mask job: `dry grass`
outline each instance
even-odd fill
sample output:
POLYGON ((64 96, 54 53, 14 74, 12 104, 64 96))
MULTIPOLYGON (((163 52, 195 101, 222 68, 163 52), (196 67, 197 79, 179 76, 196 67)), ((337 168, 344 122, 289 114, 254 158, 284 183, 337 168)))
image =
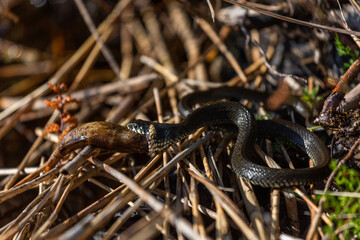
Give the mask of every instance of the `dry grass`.
MULTIPOLYGON (((338 77, 338 69, 332 69, 336 56, 322 45, 331 43, 335 32, 346 33, 340 37, 356 48, 358 32, 328 26, 338 23, 336 8, 328 9, 307 4, 297 5, 291 1, 270 5, 238 1, 248 7, 268 12, 280 11, 282 15, 294 14, 293 18, 304 17, 307 22, 320 22, 309 26, 330 30, 314 36, 313 29, 287 23, 287 18, 277 21, 264 15, 246 16, 227 8, 231 5, 221 1, 208 2, 176 1, 139 1, 121 0, 112 6, 103 1, 86 2, 95 8, 90 15, 81 0, 59 6, 46 3, 46 7, 52 9, 48 15, 42 6, 37 14, 34 6, 18 1, 6 6, 2 2, 3 16, 12 26, 5 38, 0 40, 0 49, 3 55, 0 77, 9 81, 1 83, 0 116, 0 172, 2 176, 0 196, 0 239, 37 239, 89 239, 96 236, 106 239, 118 238, 123 239, 176 238, 202 239, 217 238, 275 239, 284 234, 309 239, 318 239, 324 235, 320 226, 334 224, 314 201, 313 186, 279 190, 254 187, 234 174, 229 163, 233 141, 232 136, 200 129, 183 142, 156 156, 141 154, 109 152, 87 146, 64 156, 55 168, 45 172, 46 162, 58 141, 59 134, 51 132, 54 123, 58 123, 62 131, 71 120, 65 120, 65 111, 82 123, 100 120, 117 123, 124 126, 137 117, 162 122, 178 123, 182 119, 177 106, 180 98, 190 92, 223 85, 249 87, 275 93, 272 100, 279 106, 288 94, 301 95, 305 85, 309 88, 320 87, 325 97, 336 84, 329 79, 338 77), (50 34, 55 20, 67 21, 67 25, 45 39, 47 44, 30 43, 36 29, 20 30, 16 29, 38 21, 24 22, 26 6, 31 14, 41 20, 42 28, 50 34), (64 81, 69 90, 51 94, 47 83, 57 86, 64 81), (66 19, 53 15, 66 6, 73 11, 66 19), (55 112, 44 104, 44 100, 57 98, 58 107, 55 112), (79 102, 61 102, 68 94, 79 102), (209 8, 215 12, 216 23, 212 22, 209 8), (286 87, 275 91, 281 79, 286 87), (19 53, 15 56, 10 54, 16 46, 19 53), (305 17, 297 9, 305 9, 305 17), (76 38, 77 32, 83 33, 80 38, 76 38)), ((258 150, 265 160, 273 154, 271 143, 266 141, 267 155, 258 150)), ((280 151, 283 158, 294 158, 296 154, 288 153, 282 145, 280 151)), ((258 113, 266 118, 267 114, 261 105, 258 113)), ((280 111, 281 116, 289 118, 289 111, 280 111)), ((299 116, 295 116, 294 121, 304 122, 299 116)), ((38 36, 34 41, 45 40, 38 36)))

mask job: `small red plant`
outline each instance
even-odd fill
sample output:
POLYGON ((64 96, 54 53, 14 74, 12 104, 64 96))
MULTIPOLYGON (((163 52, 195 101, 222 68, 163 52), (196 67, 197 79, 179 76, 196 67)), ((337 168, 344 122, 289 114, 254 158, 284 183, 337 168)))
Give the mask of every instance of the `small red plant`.
POLYGON ((65 107, 66 104, 74 102, 78 103, 78 101, 70 96, 63 97, 63 92, 67 90, 67 86, 63 83, 59 85, 54 85, 50 83, 48 83, 49 88, 54 92, 58 95, 57 96, 55 100, 49 100, 47 99, 44 101, 46 105, 55 110, 56 109, 60 111, 60 124, 56 123, 51 124, 44 130, 44 134, 51 133, 59 133, 59 143, 63 137, 72 129, 76 127, 78 123, 78 121, 75 117, 71 115, 65 107), (68 125, 64 130, 64 127, 66 124, 68 125))

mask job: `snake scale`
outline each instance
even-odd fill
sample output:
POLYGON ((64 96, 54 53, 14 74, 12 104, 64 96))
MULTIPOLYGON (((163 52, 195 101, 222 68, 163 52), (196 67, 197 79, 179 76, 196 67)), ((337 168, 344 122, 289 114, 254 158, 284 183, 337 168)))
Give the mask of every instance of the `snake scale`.
MULTIPOLYGON (((244 88, 225 87, 206 91, 193 93, 186 96, 181 100, 179 109, 186 117, 181 123, 177 124, 154 123, 149 121, 137 120, 128 124, 128 128, 132 131, 146 136, 149 146, 149 152, 158 152, 186 137, 201 127, 208 126, 233 129, 237 128, 237 137, 231 160, 231 164, 235 173, 253 184, 265 187, 280 187, 311 184, 323 180, 329 173, 328 165, 330 157, 328 152, 325 146, 317 136, 301 126, 293 123, 282 120, 275 121, 269 120, 256 121, 253 114, 242 104, 235 102, 223 102, 207 105, 199 108, 193 111, 192 108, 196 103, 227 98, 234 100, 239 100, 243 98, 252 99, 259 101, 264 101, 268 96, 262 93, 243 89, 244 88), (313 161, 315 166, 311 168, 293 169, 281 169, 269 168, 255 163, 252 159, 254 156, 254 145, 257 137, 257 133, 261 133, 261 136, 281 139, 296 146, 308 155, 313 161)), ((291 105, 299 112, 304 112, 305 108, 303 104, 292 99, 291 105)))
MULTIPOLYGON (((106 150, 122 152, 158 152, 183 139, 202 126, 208 126, 223 129, 237 130, 237 137, 231 158, 231 165, 236 174, 254 184, 266 187, 281 187, 316 183, 326 178, 329 172, 328 164, 330 159, 329 154, 325 146, 317 136, 301 126, 293 123, 281 120, 255 120, 254 115, 244 106, 237 102, 222 102, 211 104, 192 110, 195 104, 226 98, 237 101, 244 98, 251 100, 265 102, 268 97, 267 94, 236 87, 223 87, 201 92, 196 92, 182 98, 179 108, 185 117, 181 123, 177 124, 156 123, 148 121, 136 120, 128 124, 126 128, 114 123, 102 122, 93 122, 84 124, 70 131, 62 140, 49 159, 47 169, 52 167, 66 154, 75 149, 89 145, 106 150), (311 168, 291 169, 276 169, 257 164, 254 160, 254 144, 256 139, 265 137, 281 139, 296 146, 309 156, 313 161, 315 166, 311 168)), ((303 103, 293 98, 286 104, 290 105, 307 119, 309 115, 303 103)))

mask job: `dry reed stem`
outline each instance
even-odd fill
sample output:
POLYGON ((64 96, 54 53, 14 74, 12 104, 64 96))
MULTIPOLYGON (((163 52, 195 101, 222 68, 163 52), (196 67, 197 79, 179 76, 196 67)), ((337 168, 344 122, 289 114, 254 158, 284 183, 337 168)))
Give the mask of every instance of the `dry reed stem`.
POLYGON ((28 181, 23 184, 16 187, 10 188, 12 189, 4 190, 0 191, 0 203, 1 203, 10 199, 24 192, 34 188, 40 184, 41 182, 45 182, 55 177, 60 168, 55 168, 50 171, 30 181, 28 181))
MULTIPOLYGON (((176 164, 176 172, 177 176, 176 183, 176 195, 180 197, 176 199, 175 208, 176 213, 180 216, 182 216, 184 212, 185 213, 189 212, 188 205, 183 205, 180 200, 180 198, 186 200, 184 201, 188 201, 188 196, 189 188, 184 176, 183 170, 180 166, 180 164, 176 164)), ((181 232, 176 232, 177 235, 176 238, 181 240, 186 238, 184 236, 181 232)), ((165 234, 169 235, 168 229, 167 228, 165 234)))
MULTIPOLYGON (((297 194, 306 202, 311 209, 317 211, 318 209, 318 208, 308 196, 307 197, 305 193, 298 188, 295 188, 294 191, 297 194)), ((321 216, 322 220, 329 226, 331 227, 333 224, 330 220, 328 216, 324 213, 321 216)))
MULTIPOLYGON (((77 181, 77 183, 74 182, 74 186, 76 187, 83 182, 81 181, 77 181)), ((89 175, 90 177, 92 176, 90 175, 89 175)), ((95 172, 94 170, 93 172, 95 172)), ((80 179, 81 179, 81 178, 80 177, 80 179)), ((79 179, 78 178, 78 180, 79 180, 79 179)), ((85 178, 85 180, 86 180, 86 179, 85 178)))
MULTIPOLYGON (((97 30, 94 23, 89 14, 82 0, 75 0, 75 3, 83 19, 92 35, 96 42, 100 47, 100 50, 103 54, 108 63, 114 72, 118 77, 121 80, 125 79, 122 75, 119 67, 115 60, 114 56, 113 55, 107 46, 105 45, 104 41, 97 30)), ((121 0, 123 1, 125 6, 131 2, 130 0, 121 0)))
MULTIPOLYGON (((48 83, 55 85, 58 83, 61 78, 74 68, 77 63, 83 59, 93 45, 95 40, 90 36, 82 45, 61 67, 49 80, 38 88, 27 95, 17 102, 0 113, 0 121, 1 121, 17 110, 23 106, 28 104, 34 99, 40 97, 48 91, 48 83)), ((128 3, 132 1, 129 0, 122 0, 115 6, 113 10, 103 22, 99 26, 97 29, 98 32, 102 34, 106 30, 108 26, 112 24, 121 13, 128 3)))
MULTIPOLYGON (((76 76, 72 82, 71 86, 69 88, 67 93, 70 94, 76 90, 81 82, 83 81, 91 69, 99 55, 100 51, 100 45, 96 44, 91 51, 76 76)), ((101 36, 104 42, 107 40, 114 29, 114 25, 110 25, 108 29, 107 28, 101 36)))
POLYGON ((278 189, 272 189, 271 192, 270 201, 271 199, 271 227, 269 240, 274 240, 279 239, 280 231, 279 221, 280 205, 280 190, 278 189))
POLYGON ((301 77, 291 74, 287 74, 278 72, 275 68, 274 69, 268 61, 268 60, 264 51, 261 47, 259 43, 251 38, 248 32, 245 27, 241 25, 240 28, 247 38, 250 43, 256 48, 257 48, 259 52, 262 57, 266 67, 262 67, 261 72, 263 72, 267 69, 269 71, 274 75, 280 78, 289 78, 302 82, 306 83, 308 81, 307 80, 301 77))
POLYGON ((65 220, 64 222, 57 225, 51 229, 50 230, 46 235, 42 237, 42 239, 47 238, 52 238, 59 235, 67 229, 69 228, 77 222, 88 215, 95 212, 103 207, 115 197, 124 187, 123 185, 122 185, 118 187, 118 188, 102 197, 102 198, 93 203, 87 207, 83 209, 78 213, 71 217, 65 220))
MULTIPOLYGON (((198 231, 201 236, 206 236, 206 233, 203 219, 200 213, 199 208, 199 195, 197 185, 197 183, 194 178, 191 178, 190 181, 190 188, 189 199, 192 204, 193 208, 192 206, 193 225, 195 230, 198 231)), ((193 152, 192 157, 193 162, 195 162, 195 156, 193 152)))
POLYGON ((104 237, 103 236, 103 240, 107 240, 111 239, 116 232, 122 227, 135 211, 139 210, 137 209, 145 202, 140 198, 139 197, 132 205, 132 206, 127 209, 116 221, 107 231, 104 237))
MULTIPOLYGON (((341 23, 340 24, 347 30, 350 31, 352 30, 348 25, 344 17, 344 14, 341 6, 339 2, 337 1, 340 10, 341 16, 342 21, 336 21, 341 23)), ((358 47, 359 49, 360 47, 360 40, 358 36, 352 34, 350 35, 353 40, 358 47)), ((358 4, 354 1, 350 1, 350 3, 354 6, 358 6, 358 4)), ((331 10, 330 15, 335 19, 339 19, 335 16, 333 16, 334 12, 332 11, 331 10)), ((355 7, 355 9, 356 9, 358 10, 359 9, 355 7)))
MULTIPOLYGON (((159 213, 155 212, 152 212, 141 219, 121 233, 116 239, 129 239, 133 240, 140 239, 151 239, 157 237, 160 233, 163 234, 165 233, 160 225, 163 220, 163 216, 159 213)), ((173 235, 171 237, 174 239, 173 235)))
MULTIPOLYGON (((15 173, 7 183, 4 188, 6 190, 10 188, 15 182, 20 175, 20 172, 26 167, 29 160, 33 152, 38 148, 44 137, 43 134, 37 138, 29 150, 26 155, 18 166, 18 170, 17 173, 15 173)), ((53 122, 58 115, 59 114, 56 110, 49 119, 44 128, 53 122)), ((39 172, 40 168, 39 170, 34 172, 27 176, 36 176, 39 172)), ((30 178, 25 177, 28 179, 30 178)))
MULTIPOLYGON (((163 115, 161 100, 159 94, 159 89, 155 87, 154 89, 153 87, 153 93, 155 102, 155 106, 157 114, 157 118, 159 123, 163 123, 164 122, 163 115)), ((166 193, 165 200, 165 204, 164 208, 169 208, 170 200, 170 184, 169 179, 166 175, 163 180, 164 186, 166 193)), ((168 224, 168 222, 166 218, 165 217, 163 222, 162 227, 165 232, 164 236, 165 238, 169 238, 169 234, 170 228, 168 224)), ((166 165, 168 162, 168 156, 166 152, 163 152, 163 165, 166 165)))
POLYGON ((137 48, 141 55, 150 55, 152 51, 152 46, 149 38, 146 32, 146 31, 138 18, 134 18, 129 21, 125 22, 125 26, 132 36, 137 44, 136 45, 137 48))
POLYGON ((172 72, 174 71, 174 65, 172 61, 171 57, 167 49, 167 47, 161 31, 161 27, 157 17, 154 11, 154 9, 150 4, 143 9, 143 20, 148 31, 150 40, 151 41, 155 51, 156 57, 158 58, 162 65, 163 65, 172 72))
POLYGON ((231 65, 239 77, 242 82, 245 83, 247 82, 247 79, 243 71, 235 58, 232 53, 228 50, 226 46, 221 40, 213 29, 207 21, 201 18, 197 18, 196 21, 202 28, 203 30, 218 48, 224 55, 231 65))
MULTIPOLYGON (((198 145, 209 139, 210 135, 195 143, 189 148, 185 149, 182 153, 178 154, 177 157, 173 158, 168 164, 159 170, 154 171, 152 175, 148 175, 147 170, 145 170, 154 165, 154 163, 158 161, 159 157, 155 158, 151 163, 147 165, 147 168, 143 168, 137 175, 134 179, 139 179, 144 176, 148 176, 147 180, 144 183, 143 187, 146 188, 152 183, 156 180, 162 177, 179 161, 187 154, 194 150, 198 145)), ((105 215, 99 215, 98 219, 102 221, 102 224, 106 222, 105 219, 111 217, 118 209, 122 207, 130 200, 136 196, 133 194, 127 195, 123 195, 129 191, 125 189, 126 191, 122 193, 121 201, 117 204, 114 204, 114 201, 107 206, 117 206, 116 208, 112 208, 112 210, 104 216, 105 215)), ((80 216, 74 216, 71 221, 67 220, 65 225, 59 225, 52 231, 48 234, 52 233, 47 237, 53 236, 57 233, 63 232, 65 230, 64 227, 68 226, 73 220, 80 219, 80 216)), ((101 226, 98 221, 95 226, 101 226)), ((81 216, 87 216, 84 212, 81 216)), ((91 232, 87 232, 86 234, 91 234, 91 232)), ((106 208, 102 211, 104 212, 106 208)), ((95 207, 97 206, 92 206, 95 207)))
POLYGON ((77 171, 79 167, 82 167, 87 160, 88 157, 97 155, 96 153, 100 152, 95 150, 90 146, 85 146, 79 153, 79 154, 66 164, 60 168, 60 173, 66 175, 74 174, 76 170, 77 171))
MULTIPOLYGON (((137 196, 132 192, 130 192, 128 187, 125 187, 121 194, 113 199, 103 210, 103 211, 96 216, 89 224, 93 225, 92 229, 88 229, 83 233, 88 236, 93 234, 101 228, 104 227, 107 222, 111 219, 114 214, 122 208, 129 204, 129 202, 134 200, 137 196)), ((155 187, 157 187, 160 182, 159 179, 158 181, 152 184, 149 188, 151 189, 155 187)), ((154 171, 148 175, 152 175, 154 171)))
POLYGON ((190 239, 208 239, 203 237, 198 234, 198 233, 193 231, 191 226, 186 220, 182 218, 177 216, 174 212, 169 209, 166 209, 156 198, 151 195, 140 186, 125 175, 121 173, 115 169, 99 161, 92 159, 91 162, 102 169, 118 179, 120 182, 124 182, 128 187, 157 212, 163 215, 163 217, 168 219, 173 225, 176 229, 190 239))
MULTIPOLYGON (((289 190, 288 192, 284 191, 283 190, 283 194, 285 198, 285 202, 286 204, 288 217, 292 220, 292 228, 294 232, 295 236, 298 233, 299 229, 298 223, 297 206, 295 196, 289 190)), ((273 192, 273 194, 271 194, 271 200, 273 204, 277 203, 278 205, 277 206, 273 205, 273 207, 272 207, 274 211, 272 214, 273 218, 272 219, 272 226, 276 223, 272 229, 271 234, 271 238, 276 238, 276 235, 279 235, 278 230, 279 230, 277 225, 279 221, 279 211, 276 209, 279 208, 279 197, 277 194, 277 192, 273 192)), ((264 154, 260 148, 256 144, 255 146, 256 150, 263 160, 265 160, 268 165, 273 168, 280 168, 280 166, 269 156, 264 154)), ((293 166, 287 153, 283 147, 282 148, 284 156, 287 160, 291 168, 293 168, 293 166)), ((271 146, 270 148, 269 143, 267 140, 267 149, 271 149, 271 146)))
MULTIPOLYGON (((282 191, 285 198, 285 200, 287 211, 288 216, 292 221, 291 225, 293 232, 294 235, 298 235, 300 230, 299 227, 299 220, 297 210, 298 209, 296 200, 295 196, 290 189, 286 189, 285 191, 282 191)), ((264 154, 258 146, 256 144, 256 150, 269 166, 273 168, 280 168, 280 166, 270 157, 264 154)), ((281 148, 284 156, 288 163, 290 168, 294 168, 294 167, 284 147, 282 145, 281 148)), ((279 215, 276 216, 277 219, 272 219, 276 222, 278 222, 279 215)), ((279 201, 277 199, 272 199, 274 203, 279 201)), ((278 198, 279 197, 274 194, 274 198, 278 198)), ((270 146, 266 148, 270 149, 270 146)))
POLYGON ((232 201, 221 191, 211 182, 207 180, 190 164, 189 163, 190 169, 189 174, 204 185, 210 192, 213 196, 217 198, 222 207, 238 227, 242 232, 248 239, 258 239, 258 237, 252 229, 248 227, 248 224, 243 220, 241 216, 243 215, 236 205, 234 205, 232 201))
POLYGON ((223 0, 232 4, 241 6, 243 8, 257 12, 274 18, 283 20, 284 21, 301 25, 309 27, 321 29, 344 34, 350 35, 354 35, 360 37, 360 32, 356 31, 349 30, 323 25, 300 20, 285 16, 274 13, 269 11, 263 10, 261 8, 250 6, 247 1, 246 4, 242 3, 232 0, 223 0))
MULTIPOLYGON (((188 205, 189 207, 193 209, 194 207, 198 208, 196 209, 205 216, 209 217, 215 220, 217 216, 216 214, 217 213, 212 210, 204 206, 200 205, 195 206, 191 201, 191 198, 186 202, 184 198, 181 198, 181 202, 184 204, 188 205)), ((165 198, 165 193, 163 190, 159 189, 156 189, 152 190, 153 193, 165 198)), ((177 198, 177 196, 173 194, 171 194, 172 201, 176 200, 177 198)), ((191 185, 190 186, 191 188, 191 185)), ((190 192, 191 194, 191 191, 190 192)), ((201 215, 200 216, 201 218, 201 215)), ((205 227, 204 228, 205 230, 205 227)))
MULTIPOLYGON (((121 73, 120 73, 126 80, 131 74, 131 73, 133 62, 133 53, 132 55, 133 49, 133 43, 131 37, 131 36, 125 25, 122 25, 120 30, 121 50, 122 60, 120 70, 121 68, 121 73)), ((122 19, 125 20, 128 16, 126 15, 130 15, 129 17, 131 16, 132 12, 128 11, 122 15, 122 19)), ((129 8, 128 8, 126 9, 131 9, 129 8)))
POLYGON ((207 79, 205 67, 203 61, 198 61, 200 54, 200 47, 198 42, 191 28, 191 24, 186 14, 179 3, 175 1, 171 1, 168 5, 169 10, 169 14, 172 21, 172 25, 184 44, 184 49, 186 52, 188 59, 188 66, 194 66, 194 70, 190 69, 188 72, 188 78, 193 79, 197 79, 203 81, 207 79))
MULTIPOLYGON (((274 240, 279 238, 280 232, 280 227, 279 225, 280 221, 279 217, 280 211, 280 192, 282 192, 278 189, 271 189, 270 197, 271 209, 270 208, 271 214, 270 235, 269 239, 274 240)), ((270 140, 266 140, 265 142, 267 155, 271 158, 273 157, 273 152, 270 140)), ((256 151, 260 152, 260 149, 256 151)), ((261 156, 262 154, 262 150, 260 154, 261 156)))
MULTIPOLYGON (((160 77, 155 73, 149 73, 151 74, 138 75, 138 76, 127 79, 127 81, 118 81, 107 83, 97 87, 91 87, 73 92, 71 95, 74 98, 80 101, 87 100, 88 98, 92 98, 98 96, 106 96, 117 92, 120 94, 129 94, 143 89, 147 87, 153 81, 160 77)), ((57 97, 53 95, 48 97, 39 99, 35 101, 32 109, 39 111, 45 111, 47 107, 44 103, 44 99, 52 99, 57 97)), ((8 107, 16 101, 18 101, 18 97, 7 97, 6 104, 2 107, 8 107)))
POLYGON ((31 63, 27 63, 26 65, 22 64, 14 64, 7 66, 0 67, 0 78, 20 77, 29 75, 32 76, 36 76, 35 78, 30 78, 30 80, 35 80, 37 76, 35 75, 50 74, 54 71, 55 65, 52 61, 48 60, 44 60, 44 61, 35 62, 31 63))
POLYGON ((61 197, 58 202, 54 210, 51 214, 46 220, 35 233, 33 233, 31 237, 34 239, 37 239, 40 235, 43 232, 51 225, 54 223, 57 218, 60 211, 70 191, 72 187, 72 182, 70 182, 65 188, 65 189, 62 193, 61 197))
POLYGON ((153 59, 149 57, 145 56, 141 56, 140 59, 141 62, 149 67, 153 69, 162 75, 167 79, 174 83, 178 82, 178 77, 173 74, 168 68, 158 63, 153 59))
MULTIPOLYGON (((283 191, 283 194, 285 198, 286 207, 288 216, 291 221, 291 226, 294 236, 298 237, 299 235, 300 230, 298 212, 297 210, 298 208, 295 196, 293 192, 289 192, 283 191)), ((281 149, 285 159, 288 162, 289 168, 294 169, 294 166, 284 146, 281 143, 281 149)))
MULTIPOLYGON (((6 176, 15 174, 17 171, 17 169, 15 168, 0 168, 0 176, 6 176)), ((23 172, 24 174, 28 174, 33 172, 38 168, 34 167, 28 167, 24 168, 23 172)))
POLYGON ((123 186, 120 194, 116 196, 112 199, 108 199, 111 201, 106 201, 106 205, 100 213, 93 218, 89 219, 87 221, 79 222, 74 226, 61 233, 64 234, 72 234, 73 230, 77 229, 85 223, 89 226, 93 226, 88 229, 82 229, 81 231, 77 230, 76 233, 78 237, 82 236, 83 237, 89 236, 93 234, 106 224, 118 210, 122 208, 126 205, 136 197, 136 195, 129 191, 129 188, 123 186))
MULTIPOLYGON (((273 160, 264 154, 258 146, 257 145, 255 146, 257 151, 263 159, 266 159, 267 163, 272 167, 279 168, 279 165, 273 160)), ((314 209, 316 209, 316 207, 312 202, 300 189, 296 188, 294 188, 294 190, 299 196, 303 198, 304 201, 308 204, 309 208, 314 209)), ((332 226, 332 224, 329 220, 329 219, 326 215, 321 213, 320 216, 329 226, 332 226)), ((317 211, 317 215, 321 209, 318 208, 317 211)), ((293 210, 297 210, 297 207, 296 209, 293 210)))
MULTIPOLYGON (((151 98, 148 100, 131 113, 129 115, 124 121, 122 121, 121 125, 124 126, 128 124, 129 122, 135 118, 138 113, 139 115, 139 113, 153 104, 154 104, 154 100, 155 99, 151 98)), ((161 97, 162 97, 167 93, 170 86, 162 89, 159 94, 160 96, 161 97)))
POLYGON ((109 113, 105 120, 107 122, 117 122, 122 119, 122 117, 126 116, 126 115, 136 103, 139 97, 139 94, 135 93, 133 94, 127 95, 124 97, 119 101, 119 105, 115 106, 114 107, 109 113))
POLYGON ((245 207, 250 217, 252 223, 260 239, 268 239, 267 237, 268 235, 265 229, 263 217, 262 212, 254 191, 252 186, 250 183, 239 177, 238 178, 240 191, 244 202, 245 203, 245 207))
MULTIPOLYGON (((260 53, 253 48, 251 50, 250 48, 250 52, 249 55, 251 56, 247 58, 251 58, 249 60, 249 62, 252 62, 256 61, 256 60, 261 58, 261 57, 260 53)), ((259 31, 256 29, 251 29, 250 33, 251 39, 252 39, 260 43, 260 38, 259 31)), ((245 71, 244 72, 245 74, 245 71)))
MULTIPOLYGON (((225 214, 223 209, 221 205, 217 199, 213 197, 213 198, 215 205, 217 215, 216 222, 215 226, 217 231, 217 237, 219 238, 223 238, 229 234, 229 225, 225 214)), ((214 174, 209 167, 208 160, 205 154, 204 148, 200 145, 200 152, 206 175, 206 176, 210 181, 215 182, 214 174)), ((222 178, 218 175, 216 179, 220 179, 222 178)), ((214 163, 214 167, 217 167, 214 163)), ((215 172, 218 173, 218 171, 215 172)))
POLYGON ((22 108, 20 109, 14 114, 8 118, 3 122, 3 124, 0 129, 0 140, 4 138, 7 134, 18 122, 22 115, 31 110, 31 104, 36 100, 33 100, 30 104, 26 105, 22 108))
MULTIPOLYGON (((174 83, 173 81, 177 82, 178 78, 170 71, 163 67, 159 64, 154 61, 150 58, 146 57, 144 59, 143 55, 141 58, 146 62, 155 68, 159 68, 160 71, 164 71, 165 77, 165 85, 168 86, 168 91, 167 93, 172 111, 174 113, 175 117, 175 122, 178 123, 180 122, 179 113, 177 106, 176 93, 174 87, 174 83)), ((160 98, 160 94, 158 92, 157 96, 159 100, 160 98)), ((160 107, 160 104, 156 105, 156 106, 160 107)), ((154 86, 153 86, 153 87, 157 88, 154 86)))
MULTIPOLYGON (((93 41, 90 37, 80 48, 54 75, 48 82, 55 85, 60 79, 64 75, 72 69, 75 65, 75 64, 81 60, 93 43, 93 41)), ((0 113, 0 120, 6 117, 10 114, 17 110, 20 106, 26 105, 31 106, 31 104, 35 99, 39 97, 46 92, 48 88, 47 82, 40 87, 17 102, 0 113)), ((7 184, 5 188, 6 189, 13 185, 19 175, 20 170, 24 168, 34 149, 41 143, 42 137, 38 137, 37 141, 33 145, 33 146, 23 160, 19 167, 19 172, 13 176, 11 180, 7 184)), ((124 5, 119 3, 114 9, 114 11, 109 16, 99 27, 99 31, 103 31, 106 26, 114 21, 114 16, 120 13, 124 5)))
POLYGON ((55 183, 50 187, 49 187, 29 204, 27 208, 14 220, 0 236, 3 239, 9 239, 13 237, 16 233, 17 232, 22 229, 25 225, 36 213, 40 211, 48 201, 55 193, 56 188, 62 178, 62 175, 57 178, 57 179, 55 183))

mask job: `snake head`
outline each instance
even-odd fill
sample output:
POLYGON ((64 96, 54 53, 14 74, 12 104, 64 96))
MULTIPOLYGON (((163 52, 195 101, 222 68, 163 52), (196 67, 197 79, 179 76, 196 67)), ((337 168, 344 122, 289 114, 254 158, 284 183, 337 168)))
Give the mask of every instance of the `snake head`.
POLYGON ((156 134, 156 130, 153 123, 148 121, 140 120, 136 120, 127 124, 127 128, 131 131, 138 134, 146 136, 148 144, 149 153, 151 153, 155 152, 156 148, 154 148, 154 137, 156 134))
POLYGON ((127 128, 131 131, 142 135, 148 135, 153 133, 151 132, 155 129, 154 128, 150 126, 152 126, 152 122, 141 120, 136 120, 127 124, 127 128))

